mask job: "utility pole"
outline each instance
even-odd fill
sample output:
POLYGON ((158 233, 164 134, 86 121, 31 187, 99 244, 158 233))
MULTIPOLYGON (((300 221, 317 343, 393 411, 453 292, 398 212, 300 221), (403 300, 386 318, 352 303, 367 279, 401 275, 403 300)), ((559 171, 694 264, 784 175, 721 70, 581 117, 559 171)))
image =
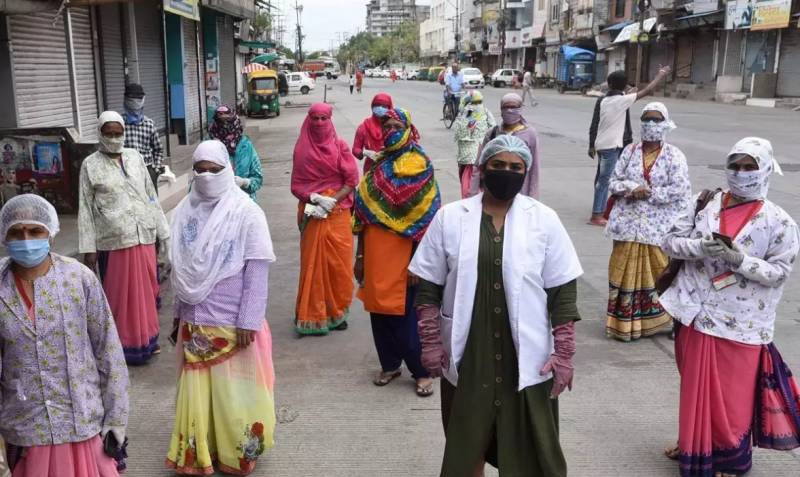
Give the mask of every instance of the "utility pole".
POLYGON ((638 0, 638 20, 639 26, 637 36, 637 47, 636 70, 636 74, 634 84, 638 88, 640 83, 641 77, 642 64, 643 56, 642 43, 641 39, 644 32, 644 12, 649 4, 649 0, 638 0))
POLYGON ((298 3, 298 0, 295 0, 295 5, 297 24, 296 26, 297 42, 298 49, 297 60, 298 65, 302 66, 303 62, 303 54, 302 45, 303 39, 301 23, 301 14, 304 7, 298 3))
POLYGON ((456 0, 456 5, 455 28, 455 61, 458 62, 460 61, 460 46, 461 34, 460 13, 460 8, 461 0, 456 0))
POLYGON ((500 20, 499 24, 500 30, 500 39, 500 55, 498 68, 505 68, 505 55, 506 33, 506 8, 507 0, 500 0, 500 20))

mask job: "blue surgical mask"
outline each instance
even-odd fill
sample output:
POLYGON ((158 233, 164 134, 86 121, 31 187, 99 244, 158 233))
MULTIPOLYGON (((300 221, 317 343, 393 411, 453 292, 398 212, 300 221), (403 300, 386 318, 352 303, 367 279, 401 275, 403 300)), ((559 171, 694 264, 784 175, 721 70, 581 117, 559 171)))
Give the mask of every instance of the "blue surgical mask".
POLYGON ((377 117, 383 117, 387 112, 388 114, 388 108, 387 108, 383 106, 376 106, 372 107, 372 113, 377 117))
POLYGON ((31 268, 41 264, 48 255, 50 251, 50 244, 49 239, 33 239, 31 240, 16 240, 7 242, 6 247, 9 255, 14 262, 26 268, 31 268))

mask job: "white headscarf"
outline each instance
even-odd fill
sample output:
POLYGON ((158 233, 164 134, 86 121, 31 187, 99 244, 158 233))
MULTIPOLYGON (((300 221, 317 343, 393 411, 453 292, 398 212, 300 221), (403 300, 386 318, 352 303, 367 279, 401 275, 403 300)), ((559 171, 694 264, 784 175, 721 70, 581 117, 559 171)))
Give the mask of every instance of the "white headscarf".
POLYGON ((783 175, 782 168, 775 158, 772 147, 771 142, 765 139, 756 137, 746 137, 737 142, 728 154, 726 166, 737 160, 743 155, 749 155, 755 159, 759 167, 758 171, 734 171, 726 169, 728 181, 731 190, 735 195, 744 199, 753 200, 766 198, 769 188, 769 178, 773 172, 783 175))
POLYGON ((105 111, 99 115, 97 127, 99 147, 101 152, 112 153, 116 154, 121 152, 124 145, 125 136, 124 133, 125 122, 121 115, 114 111, 105 111), (123 128, 123 135, 119 138, 108 138, 102 135, 102 129, 105 124, 114 122, 119 123, 123 128))
POLYGON ((176 297, 184 303, 195 305, 205 300, 218 282, 235 275, 241 271, 247 260, 259 260, 276 261, 266 218, 260 207, 235 185, 233 173, 226 147, 218 140, 203 141, 193 153, 193 163, 208 161, 224 167, 222 171, 216 174, 209 173, 195 174, 191 191, 176 208, 171 231, 172 244, 170 256, 173 267, 172 282, 176 297), (199 181, 204 183, 201 188, 199 181))
POLYGON ((664 120, 663 124, 666 126, 667 131, 673 130, 677 128, 675 122, 670 119, 669 113, 667 107, 661 102, 651 102, 644 106, 642 111, 642 115, 649 111, 657 111, 663 116, 664 120))

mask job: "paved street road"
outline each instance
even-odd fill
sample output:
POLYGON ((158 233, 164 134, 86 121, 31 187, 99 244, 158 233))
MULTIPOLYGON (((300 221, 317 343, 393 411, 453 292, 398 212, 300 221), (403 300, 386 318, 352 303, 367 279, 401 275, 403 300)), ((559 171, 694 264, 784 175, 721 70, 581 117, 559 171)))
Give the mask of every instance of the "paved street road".
MULTIPOLYGON (((264 161, 265 184, 258 198, 268 217, 278 259, 271 271, 268 319, 273 332, 278 420, 275 448, 261 459, 255 475, 276 477, 369 476, 437 476, 443 448, 438 395, 424 400, 415 396, 412 380, 407 375, 382 389, 370 384, 378 368, 368 318, 357 299, 353 305, 349 330, 324 337, 296 338, 292 321, 299 262, 299 237, 295 220, 297 205, 289 190, 292 151, 308 102, 322 100, 322 87, 310 96, 291 96, 297 107, 284 107, 279 119, 249 120, 246 127, 264 161)), ((599 229, 584 225, 591 203, 595 163, 586 156, 593 99, 541 91, 538 108, 525 107, 526 115, 539 131, 541 137, 543 202, 556 209, 572 236, 586 272, 579 282, 579 306, 584 321, 579 322, 575 388, 560 399, 562 440, 572 476, 677 476, 676 464, 663 458, 661 449, 676 438, 678 376, 673 360, 672 343, 664 335, 627 345, 604 338, 604 310, 607 291, 606 270, 610 244, 599 229)), ((675 100, 666 101, 678 128, 667 138, 687 153, 694 190, 724 184, 723 157, 735 141, 750 134, 770 138, 788 174, 774 180, 770 197, 800 220, 799 158, 797 154, 800 114, 788 111, 750 108, 675 100)), ((369 101, 380 89, 390 92, 398 105, 409 108, 422 136, 421 143, 433 160, 446 202, 458 198, 452 134, 441 125, 441 88, 435 84, 367 79, 364 94, 349 96, 344 82, 331 82, 328 98, 335 106, 334 121, 339 134, 351 141, 358 123, 369 114, 369 101)), ((176 370, 171 346, 162 338, 163 356, 147 367, 132 368, 132 400, 130 477, 172 475, 162 467, 172 425, 176 370)), ((800 278, 797 273, 788 284, 777 327, 777 343, 790 366, 800 373, 800 278)), ((800 453, 781 453, 756 450, 753 476, 800 476, 800 453)), ((486 101, 499 118, 499 98, 507 90, 484 89, 486 101)), ((166 330, 172 319, 166 305, 161 320, 166 330)), ((634 130, 638 130, 638 115, 643 102, 633 108, 634 130)))

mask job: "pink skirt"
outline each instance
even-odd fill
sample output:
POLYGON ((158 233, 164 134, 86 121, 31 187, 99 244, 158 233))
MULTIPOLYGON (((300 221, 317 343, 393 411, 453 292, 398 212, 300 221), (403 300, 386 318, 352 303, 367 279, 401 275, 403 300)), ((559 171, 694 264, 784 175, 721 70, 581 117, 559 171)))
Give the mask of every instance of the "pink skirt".
POLYGON ((159 325, 156 301, 159 290, 156 269, 155 244, 137 246, 108 252, 107 263, 103 280, 103 285, 116 325, 127 363, 132 364, 143 364, 149 360, 158 346, 159 325))
POLYGON ((116 460, 104 453, 102 447, 102 441, 98 435, 88 440, 82 442, 45 446, 35 446, 27 447, 23 456, 13 467, 12 477, 119 477, 116 460))

